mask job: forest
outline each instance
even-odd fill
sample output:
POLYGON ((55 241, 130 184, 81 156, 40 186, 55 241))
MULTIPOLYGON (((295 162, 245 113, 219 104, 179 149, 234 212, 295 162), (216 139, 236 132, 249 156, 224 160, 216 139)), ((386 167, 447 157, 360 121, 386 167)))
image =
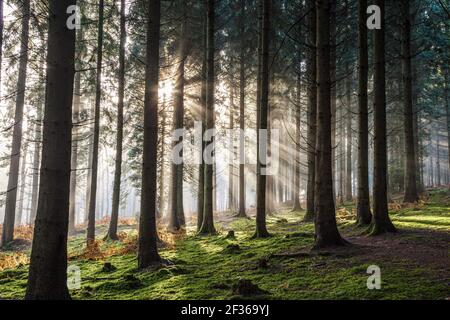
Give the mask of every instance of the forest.
MULTIPOLYGON (((450 0, 0 0, 0 300, 421 300, 450 300, 450 0)), ((256 306, 255 312, 270 312, 256 306)))

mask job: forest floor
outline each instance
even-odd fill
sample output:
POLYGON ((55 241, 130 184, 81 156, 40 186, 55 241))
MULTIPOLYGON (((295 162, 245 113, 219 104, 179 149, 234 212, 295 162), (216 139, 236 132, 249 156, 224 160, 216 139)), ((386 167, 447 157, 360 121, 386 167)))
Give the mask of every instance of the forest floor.
MULTIPOLYGON (((391 219, 399 229, 399 233, 373 237, 364 236, 364 230, 354 225, 354 206, 347 204, 338 210, 337 217, 341 233, 352 245, 336 249, 318 252, 310 252, 314 239, 314 224, 301 222, 304 212, 291 212, 287 209, 268 216, 268 229, 272 236, 265 239, 252 239, 254 228, 254 219, 235 219, 229 214, 222 214, 216 222, 218 236, 204 237, 196 236, 194 227, 182 234, 172 235, 161 230, 160 236, 165 243, 160 250, 161 256, 174 264, 157 269, 142 271, 137 270, 136 249, 137 238, 136 225, 131 221, 123 221, 120 234, 121 242, 99 240, 94 248, 86 252, 83 232, 69 239, 69 265, 77 265, 81 271, 81 288, 70 291, 73 299, 232 299, 239 298, 292 299, 450 299, 450 192, 446 189, 430 190, 425 200, 415 206, 403 207, 398 204, 390 204, 391 219), (367 288, 368 270, 369 265, 379 266, 381 273, 381 290, 371 290, 367 288), (238 290, 237 283, 244 283, 242 279, 249 280, 256 286, 245 297, 238 290), (233 230, 236 237, 227 237, 228 230, 233 230)), ((0 299, 23 299, 27 279, 29 240, 22 239, 15 242, 9 250, 0 252, 0 299)), ((106 231, 106 224, 100 224, 97 229, 99 239, 106 231)))

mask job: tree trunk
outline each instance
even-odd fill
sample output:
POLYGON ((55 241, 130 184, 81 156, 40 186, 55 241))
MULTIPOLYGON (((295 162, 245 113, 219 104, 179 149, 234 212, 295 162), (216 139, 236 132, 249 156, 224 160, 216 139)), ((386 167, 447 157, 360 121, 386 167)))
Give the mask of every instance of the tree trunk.
POLYGON ((39 71, 39 80, 42 85, 40 89, 40 97, 38 103, 36 107, 36 116, 34 126, 34 139, 33 162, 33 166, 32 171, 33 173, 32 182, 31 207, 30 212, 30 224, 34 224, 37 208, 38 199, 39 179, 39 170, 41 159, 42 128, 43 124, 42 113, 42 107, 45 102, 45 62, 45 58, 42 58, 42 63, 41 67, 39 71))
POLYGON ((409 0, 401 0, 402 20, 402 58, 403 90, 404 95, 403 99, 404 117, 405 147, 406 162, 405 165, 405 189, 404 202, 411 203, 416 202, 419 200, 417 188, 416 173, 416 159, 414 137, 414 117, 412 95, 412 79, 411 56, 411 20, 409 0))
MULTIPOLYGON (((206 68, 206 93, 205 97, 206 105, 205 115, 206 127, 207 130, 214 129, 214 101, 215 79, 214 61, 215 49, 214 41, 215 21, 215 7, 214 0, 207 0, 206 6, 207 14, 207 24, 206 55, 207 59, 206 68)), ((202 224, 199 231, 199 234, 215 234, 216 232, 214 225, 213 209, 213 193, 214 183, 213 179, 214 171, 213 164, 209 162, 204 164, 204 195, 203 218, 202 224)), ((214 144, 213 137, 211 143, 214 144)))
POLYGON ((156 210, 156 193, 157 151, 158 127, 158 96, 159 74, 159 62, 160 20, 161 0, 150 0, 148 6, 146 56, 145 83, 144 116, 144 133, 143 156, 142 182, 141 199, 141 208, 139 230, 138 267, 143 269, 153 264, 157 264, 161 262, 157 247, 156 210))
MULTIPOLYGON (((3 57, 3 37, 4 23, 4 19, 3 8, 4 10, 3 0, 0 0, 0 66, 2 65, 3 57)), ((0 71, 0 95, 1 97, 1 92, 2 76, 1 69, 0 71)))
POLYGON ((162 102, 161 107, 161 130, 160 153, 159 157, 160 161, 160 168, 158 176, 159 181, 158 182, 158 187, 159 191, 158 192, 159 196, 158 209, 156 218, 160 220, 163 216, 165 204, 165 169, 164 171, 165 163, 165 153, 166 143, 165 139, 166 133, 166 129, 167 113, 166 106, 167 106, 166 102, 167 98, 166 99, 166 94, 163 94, 162 102))
POLYGON ((13 240, 14 234, 15 212, 16 208, 18 180, 22 141, 23 110, 24 108, 26 84, 28 59, 29 22, 30 18, 30 0, 24 0, 22 4, 22 17, 21 26, 19 68, 17 84, 16 103, 13 129, 12 150, 11 148, 10 164, 6 197, 5 210, 1 245, 5 245, 13 240))
POLYGON ((319 249, 330 246, 343 245, 345 242, 341 237, 337 228, 335 212, 335 206, 333 190, 332 156, 331 135, 331 88, 330 65, 330 24, 331 4, 331 0, 316 0, 317 24, 317 81, 318 85, 317 102, 317 132, 316 155, 316 171, 321 173, 315 176, 315 241, 314 248, 319 249))
POLYGON ((387 232, 395 232, 396 230, 391 221, 388 214, 387 189, 387 155, 386 122, 386 103, 385 80, 385 0, 376 0, 375 4, 379 6, 381 10, 381 29, 374 30, 374 128, 374 174, 373 197, 373 218, 371 234, 374 235, 387 232))
POLYGON ((258 129, 257 138, 257 192, 256 215, 256 230, 255 237, 265 237, 269 236, 266 226, 266 173, 262 171, 266 166, 267 149, 269 137, 267 137, 265 143, 261 143, 261 133, 265 131, 267 134, 268 124, 268 106, 269 84, 269 50, 270 40, 269 36, 270 24, 270 0, 262 0, 262 24, 260 40, 261 52, 261 67, 260 71, 261 81, 261 87, 260 104, 258 129))
MULTIPOLYGON (((71 166, 70 188, 69 209, 69 225, 68 229, 69 235, 73 235, 75 233, 76 215, 76 196, 77 174, 78 150, 78 125, 81 102, 81 72, 76 72, 75 77, 74 91, 73 106, 73 120, 75 124, 72 128, 72 143, 71 166)), ((80 28, 76 33, 76 41, 80 47, 83 39, 82 32, 80 28)), ((76 65, 76 69, 80 69, 80 64, 76 65)))
POLYGON ((20 226, 22 223, 25 196, 26 182, 26 163, 28 147, 28 143, 26 142, 25 142, 23 147, 23 151, 21 167, 20 172, 20 195, 18 201, 19 202, 18 207, 18 212, 16 216, 15 222, 15 226, 20 226))
MULTIPOLYGON (((245 48, 246 42, 244 37, 245 29, 244 25, 245 13, 245 0, 241 0, 240 3, 241 8, 240 9, 239 25, 241 37, 240 38, 240 53, 239 57, 240 61, 239 80, 240 89, 239 94, 239 122, 240 132, 243 133, 245 129, 245 90, 246 86, 245 63, 245 48)), ((238 217, 247 217, 246 212, 246 203, 245 190, 246 186, 245 181, 245 135, 238 138, 240 142, 239 149, 239 157, 240 161, 239 170, 239 208, 238 217)))
POLYGON ((315 0, 309 0, 308 3, 309 10, 311 10, 309 22, 309 44, 314 47, 309 49, 309 52, 307 68, 307 75, 309 76, 308 91, 308 133, 307 137, 308 145, 308 153, 307 157, 308 167, 307 194, 307 203, 306 214, 303 221, 313 221, 315 215, 314 200, 315 196, 314 192, 315 178, 316 131, 317 105, 317 72, 316 68, 317 54, 315 47, 316 43, 316 23, 317 18, 315 6, 315 0))
MULTIPOLYGON (((176 74, 174 93, 174 102, 173 125, 173 130, 183 130, 184 108, 184 89, 185 67, 185 61, 187 56, 186 35, 186 28, 187 10, 185 1, 182 1, 183 13, 178 40, 178 66, 176 74)), ((183 204, 183 163, 178 164, 172 163, 172 179, 171 204, 170 208, 168 230, 173 232, 179 230, 185 223, 183 204)), ((173 141, 173 147, 180 143, 183 144, 183 136, 178 139, 173 141)), ((181 148, 180 152, 180 156, 183 157, 183 151, 181 148)))
POLYGON ((337 46, 336 41, 337 33, 337 1, 332 1, 331 4, 330 31, 330 58, 331 86, 331 134, 332 156, 333 187, 334 200, 336 197, 336 154, 335 150, 336 144, 336 126, 337 104, 337 81, 336 77, 337 69, 337 46))
POLYGON ((450 110, 448 92, 449 70, 447 65, 444 76, 445 78, 444 89, 444 93, 446 116, 447 132, 448 152, 448 169, 450 174, 450 110))
POLYGON ((119 56, 119 71, 118 94, 117 117, 116 149, 114 179, 111 218, 108 233, 105 237, 113 240, 118 240, 117 232, 118 224, 120 200, 122 169, 123 135, 123 127, 124 119, 123 115, 124 111, 124 98, 125 76, 125 54, 126 32, 125 0, 121 0, 120 17, 120 33, 119 56))
POLYGON ((41 173, 41 184, 31 255, 27 288, 25 298, 37 300, 62 299, 71 299, 67 287, 67 241, 70 177, 71 143, 72 104, 73 92, 75 44, 75 30, 69 30, 66 26, 67 15, 66 11, 69 6, 77 4, 75 0, 49 0, 49 11, 53 13, 49 15, 47 60, 46 97, 44 121, 41 173))
POLYGON ((94 117, 93 148, 92 156, 91 179, 90 183, 91 185, 90 189, 88 214, 87 243, 89 246, 95 239, 95 232, 97 189, 98 162, 99 150, 100 111, 101 97, 102 64, 103 56, 103 44, 104 32, 103 28, 104 22, 104 0, 99 0, 99 7, 98 34, 97 44, 96 89, 94 117))
MULTIPOLYGON (((299 197, 300 189, 300 166, 301 160, 300 156, 301 152, 300 144, 301 140, 301 94, 301 61, 299 64, 299 73, 297 80, 297 93, 295 115, 295 146, 294 167, 294 171, 293 196, 293 211, 298 211, 302 210, 299 197)), ((301 60, 301 52, 299 52, 300 56, 300 62, 301 60)))
POLYGON ((228 155, 229 159, 228 170, 228 194, 227 209, 231 212, 235 212, 234 202, 235 198, 234 193, 234 165, 233 161, 234 155, 234 138, 233 134, 234 124, 234 108, 235 110, 234 100, 235 90, 233 80, 233 75, 230 71, 230 94, 229 117, 229 131, 230 129, 229 142, 228 155))
POLYGON ((347 110, 346 125, 347 123, 346 130, 346 165, 345 200, 350 203, 353 199, 352 192, 352 117, 351 92, 351 81, 350 68, 347 62, 346 67, 346 72, 347 76, 346 83, 346 96, 347 110))
POLYGON ((369 184, 368 159, 368 71, 368 48, 367 29, 366 24, 367 16, 366 12, 367 8, 367 0, 358 0, 358 44, 359 48, 358 55, 358 104, 359 112, 358 135, 358 184, 357 207, 357 225, 369 225, 372 219, 370 207, 369 184))
POLYGON ((440 155, 440 137, 439 128, 440 127, 436 126, 436 150, 436 178, 435 180, 438 187, 442 185, 441 182, 441 174, 440 155))
POLYGON ((203 11, 204 15, 203 26, 203 44, 202 51, 203 49, 201 76, 200 101, 200 107, 199 116, 201 124, 201 141, 199 153, 199 157, 200 163, 198 168, 199 172, 198 179, 198 184, 197 211, 197 231, 199 231, 202 225, 203 221, 204 200, 204 196, 205 168, 203 156, 204 155, 205 143, 203 137, 204 137, 206 121, 205 117, 206 115, 206 89, 207 85, 206 81, 207 75, 206 73, 207 67, 207 11, 206 2, 203 0, 203 11))

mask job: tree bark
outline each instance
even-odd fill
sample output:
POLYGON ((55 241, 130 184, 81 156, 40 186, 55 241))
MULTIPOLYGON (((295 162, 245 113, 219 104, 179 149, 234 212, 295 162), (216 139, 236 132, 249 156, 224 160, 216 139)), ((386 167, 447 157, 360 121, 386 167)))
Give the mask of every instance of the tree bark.
MULTIPOLYGON (((301 106, 302 108, 301 100, 302 78, 302 60, 303 54, 301 46, 298 46, 297 53, 298 57, 297 66, 296 97, 295 108, 295 152, 293 162, 293 171, 291 197, 293 207, 292 211, 298 211, 302 210, 300 202, 301 172, 301 149, 300 145, 301 139, 301 106)), ((300 4, 299 13, 299 19, 304 12, 302 3, 300 4)), ((300 23, 298 30, 298 35, 300 39, 302 36, 302 28, 300 23)))
POLYGON ((313 221, 315 215, 314 200, 315 196, 314 192, 315 178, 316 132, 317 104, 317 72, 316 68, 317 54, 315 46, 316 46, 316 25, 317 15, 315 5, 315 0, 309 0, 308 3, 309 10, 311 10, 309 21, 309 44, 313 46, 309 51, 307 69, 307 73, 309 77, 308 90, 308 133, 307 137, 308 145, 308 153, 307 157, 308 167, 307 194, 307 203, 306 214, 303 221, 313 221))
POLYGON ((28 144, 29 143, 25 142, 23 148, 22 153, 23 151, 20 173, 20 195, 18 201, 19 202, 18 206, 18 210, 15 221, 15 226, 20 226, 22 223, 25 196, 26 178, 27 174, 26 173, 26 163, 28 148, 28 144))
MULTIPOLYGON (((298 211, 302 210, 299 197, 301 184, 300 177, 300 164, 301 160, 300 156, 301 152, 300 144, 301 140, 301 94, 301 61, 299 64, 299 73, 297 80, 297 93, 295 115, 295 147, 294 166, 293 193, 292 191, 293 199, 293 211, 298 211)), ((301 60, 301 51, 300 54, 300 62, 301 60)))
POLYGON ((346 171, 345 194, 345 200, 350 203, 353 199, 352 192, 352 117, 351 92, 351 81, 350 68, 347 62, 346 67, 346 72, 347 76, 346 83, 346 100, 347 106, 346 129, 346 171))
MULTIPOLYGON (((241 133, 245 131, 245 95, 246 81, 245 70, 246 66, 245 61, 245 48, 246 42, 244 37, 245 29, 244 23, 245 15, 245 0, 240 0, 240 9, 239 24, 241 37, 240 38, 240 49, 239 58, 240 62, 239 71, 239 84, 240 88, 239 93, 239 125, 241 133)), ((243 137, 239 137, 240 144, 239 147, 240 152, 239 179, 239 208, 238 217, 247 217, 246 212, 246 203, 245 190, 246 186, 245 181, 245 136, 243 137)))
POLYGON ((141 208, 139 228, 138 267, 142 269, 154 264, 159 264, 161 261, 157 248, 156 209, 156 187, 157 155, 158 121, 158 96, 159 74, 159 60, 160 22, 161 0, 152 0, 148 2, 146 57, 145 82, 144 117, 144 134, 143 157, 142 183, 141 198, 141 208))
POLYGON ((448 169, 450 175, 450 116, 449 95, 448 91, 449 91, 448 85, 449 77, 449 72, 448 65, 447 67, 444 74, 445 79, 444 88, 444 98, 445 102, 446 118, 447 135, 448 149, 448 169))
POLYGON ((73 92, 75 41, 75 31, 67 28, 66 24, 67 16, 66 11, 69 6, 77 4, 75 0, 49 0, 49 19, 47 47, 47 59, 46 98, 44 120, 41 174, 41 183, 31 255, 27 288, 25 298, 37 300, 62 299, 71 299, 67 287, 67 241, 69 200, 70 178, 71 143, 72 104, 73 92))
POLYGON ((255 237, 265 237, 269 236, 266 226, 266 176, 262 169, 266 167, 266 157, 268 145, 268 140, 264 146, 261 142, 261 133, 265 130, 267 134, 268 124, 268 106, 269 84, 269 50, 270 40, 269 36, 270 24, 270 7, 271 5, 270 0, 262 0, 262 24, 260 40, 261 52, 261 67, 260 71, 261 81, 261 88, 259 118, 257 138, 257 192, 256 215, 256 230, 255 237))
POLYGON ((95 232, 97 189, 98 164, 99 148, 100 113, 101 95, 102 66, 103 56, 103 44, 104 32, 103 28, 104 22, 104 0, 99 0, 99 4, 98 9, 99 9, 98 32, 97 46, 96 87, 95 107, 94 114, 93 150, 92 155, 91 180, 90 182, 91 186, 90 189, 88 214, 87 243, 89 246, 95 239, 95 232))
POLYGON ((42 64, 39 73, 39 80, 41 84, 40 97, 38 103, 36 107, 36 117, 34 125, 34 148, 33 152, 32 185, 31 203, 30 210, 30 224, 34 224, 37 208, 38 199, 39 179, 39 170, 41 159, 42 128, 43 124, 42 113, 42 107, 45 102, 45 66, 45 58, 40 59, 42 64))
POLYGON ((201 89, 200 96, 201 94, 200 109, 200 119, 202 126, 201 136, 202 136, 201 146, 199 154, 200 158, 200 163, 198 168, 199 172, 198 181, 198 186, 197 190, 198 194, 197 201, 197 231, 199 231, 202 225, 203 221, 204 199, 205 165, 203 159, 205 144, 203 139, 205 130, 206 121, 205 117, 206 109, 206 22, 205 27, 204 54, 202 67, 201 74, 201 89))
MULTIPOLYGON (((76 196, 77 174, 78 152, 78 134, 77 126, 72 126, 72 143, 71 166, 70 187, 69 210, 69 235, 73 235, 75 233, 76 215, 76 196)), ((73 120, 76 125, 79 120, 79 116, 81 104, 81 72, 76 72, 75 77, 73 105, 73 120)), ((81 29, 76 32, 76 41, 80 47, 83 37, 81 29)), ((76 69, 80 68, 80 63, 76 64, 76 69)))
MULTIPOLYGON (((205 114, 206 128, 207 130, 214 129, 214 108, 215 72, 214 65, 215 47, 214 42, 215 20, 215 7, 214 0, 207 0, 206 6, 207 14, 207 23, 206 56, 207 60, 206 67, 206 107, 205 114)), ((206 162, 204 165, 204 195, 203 218, 202 224, 198 233, 204 235, 217 233, 215 232, 213 212, 214 208, 213 203, 213 193, 214 183, 213 179, 214 171, 214 165, 206 162)), ((214 138, 212 138, 210 143, 214 143, 214 138)))
POLYGON ((120 32, 119 55, 119 71, 118 94, 117 117, 116 149, 114 179, 111 218, 108 232, 106 238, 114 240, 118 240, 117 232, 118 224, 120 199, 122 172, 123 135, 124 113, 124 99, 125 77, 125 54, 126 32, 125 0, 121 0, 120 17, 120 32))
POLYGON ((331 0, 316 0, 317 24, 317 81, 318 85, 317 100, 317 132, 316 155, 316 171, 321 173, 315 176, 315 240, 314 249, 320 249, 326 247, 341 245, 345 244, 338 231, 336 221, 333 188, 332 157, 331 134, 331 88, 330 65, 330 26, 331 4, 331 0))
POLYGON ((13 240, 14 234, 15 213, 17 202, 17 194, 19 170, 22 142, 23 109, 24 109, 25 96, 27 72, 28 58, 29 25, 30 15, 30 0, 24 0, 22 4, 22 16, 21 27, 20 46, 19 67, 17 85, 16 101, 12 140, 12 146, 10 160, 10 164, 6 197, 5 210, 1 245, 5 245, 13 240))
POLYGON ((417 202, 419 200, 417 188, 416 173, 416 154, 414 139, 414 117, 412 95, 412 79, 411 56, 411 20, 409 0, 401 0, 402 22, 402 58, 403 90, 404 95, 403 100, 404 115, 405 149, 406 160, 405 167, 405 187, 404 202, 409 203, 417 202))
MULTIPOLYGON (((185 61, 187 56, 186 35, 187 10, 185 1, 181 1, 180 5, 183 7, 183 15, 179 30, 178 45, 178 66, 176 74, 174 93, 173 129, 178 130, 183 129, 184 111, 184 95, 185 61)), ((168 230, 174 232, 179 230, 185 224, 185 220, 183 206, 183 164, 178 164, 172 163, 172 181, 171 204, 170 208, 168 230)), ((180 143, 183 143, 183 136, 178 139, 173 141, 173 147, 180 143)), ((183 152, 181 148, 180 155, 182 158, 183 152)))
MULTIPOLYGON (((3 57, 3 39, 4 21, 4 15, 3 11, 4 7, 3 0, 0 0, 0 66, 2 65, 3 57)), ((0 96, 1 94, 2 75, 2 74, 0 69, 0 96)))
POLYGON ((359 49, 358 54, 358 106, 359 112, 358 135, 358 184, 357 207, 357 225, 369 225, 372 219, 370 206, 369 185, 368 158, 368 70, 368 42, 366 22, 367 18, 366 9, 367 11, 367 0, 358 0, 358 45, 359 49))
POLYGON ((386 122, 386 103, 385 80, 385 0, 376 0, 375 4, 379 6, 381 10, 381 29, 374 30, 374 128, 374 174, 373 197, 373 217, 371 234, 375 235, 387 232, 395 232, 396 230, 391 221, 388 213, 387 190, 387 155, 386 122))

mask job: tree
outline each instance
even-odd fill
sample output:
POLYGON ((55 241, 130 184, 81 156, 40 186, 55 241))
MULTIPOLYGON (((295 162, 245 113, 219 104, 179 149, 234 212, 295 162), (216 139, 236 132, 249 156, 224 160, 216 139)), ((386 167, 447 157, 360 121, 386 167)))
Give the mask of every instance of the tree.
MULTIPOLYGON (((239 123, 240 131, 244 133, 245 127, 245 99, 246 79, 245 70, 246 66, 245 59, 245 48, 246 42, 244 36, 245 28, 244 24, 246 5, 246 0, 240 0, 239 30, 240 30, 239 59, 239 123)), ((239 206, 238 217, 247 217, 246 212, 246 203, 245 190, 246 186, 245 181, 245 140, 243 136, 239 138, 240 143, 239 148, 240 152, 239 177, 239 206)))
POLYGON ((411 18, 409 0, 401 0, 401 8, 402 22, 401 26, 402 32, 402 37, 401 41, 402 47, 402 66, 403 100, 404 116, 405 148, 405 187, 404 202, 411 203, 416 202, 419 200, 417 188, 416 172, 416 155, 414 133, 414 119, 413 104, 412 79, 411 56, 411 18))
POLYGON ((114 180, 111 218, 108 232, 106 238, 114 240, 118 240, 117 232, 118 224, 120 197, 121 188, 122 170, 123 137, 124 113, 124 99, 125 77, 125 54, 126 32, 125 0, 121 0, 120 17, 120 33, 119 56, 119 71, 118 94, 117 117, 116 149, 115 163, 114 180))
MULTIPOLYGON (((257 141, 257 185, 256 220, 256 230, 255 237, 261 238, 269 236, 266 226, 266 172, 263 172, 266 167, 267 148, 269 148, 268 144, 269 136, 262 144, 261 139, 261 133, 268 130, 268 115, 269 75, 269 53, 270 39, 269 35, 270 29, 270 9, 271 5, 270 0, 262 0, 262 24, 260 32, 261 60, 260 77, 261 81, 260 88, 261 92, 259 98, 259 107, 257 141)), ((273 192, 271 188, 268 192, 273 192)))
MULTIPOLYGON (((76 197, 77 175, 78 153, 78 125, 80 113, 81 105, 81 72, 77 71, 75 75, 74 93, 73 104, 73 121, 76 125, 72 127, 72 143, 71 166, 70 189, 69 212, 69 235, 75 234, 76 214, 76 197)), ((76 33, 76 41, 79 47, 81 45, 83 38, 81 27, 76 33)), ((80 63, 76 64, 76 69, 80 69, 80 63)))
POLYGON ((395 232, 396 230, 391 221, 388 214, 387 189, 387 155, 386 122, 386 102, 385 79, 385 0, 376 0, 375 3, 381 10, 381 29, 374 29, 374 45, 373 49, 374 59, 374 167, 373 202, 373 217, 371 233, 373 235, 388 232, 395 232))
MULTIPOLYGON (((4 21, 4 17, 3 10, 4 6, 3 4, 3 0, 0 0, 0 66, 2 65, 3 57, 3 39, 4 21)), ((2 75, 0 70, 0 89, 1 87, 2 79, 2 75)))
POLYGON ((70 299, 67 284, 67 242, 70 178, 72 105, 73 93, 75 44, 75 31, 67 28, 67 8, 76 4, 76 0, 49 0, 49 18, 47 48, 47 62, 46 97, 44 117, 42 159, 40 174, 41 182, 31 255, 27 288, 25 298, 42 300, 57 299, 70 299))
POLYGON ((346 127, 346 169, 345 192, 345 200, 349 202, 353 201, 352 190, 352 114, 351 91, 351 76, 349 63, 347 61, 345 68, 347 77, 345 81, 345 91, 347 108, 346 127))
POLYGON ((331 4, 331 0, 316 0, 317 28, 317 85, 318 89, 317 96, 317 131, 316 154, 316 171, 321 173, 315 175, 315 240, 314 249, 320 249, 325 247, 341 245, 345 244, 345 240, 342 239, 337 228, 335 212, 335 206, 333 190, 331 131, 331 88, 330 65, 330 24, 331 4))
POLYGON ((87 239, 87 244, 90 245, 95 239, 96 202, 97 186, 98 164, 99 149, 100 119, 101 89, 102 72, 103 50, 103 44, 104 32, 103 28, 104 24, 104 0, 99 0, 98 11, 98 29, 97 40, 96 83, 94 117, 93 148, 92 156, 90 188, 88 216, 87 239))
MULTIPOLYGON (((184 122, 184 93, 185 71, 185 63, 187 56, 186 26, 187 22, 187 6, 186 1, 181 1, 181 3, 183 14, 180 25, 178 39, 178 65, 175 78, 176 76, 174 91, 174 102, 173 125, 173 130, 182 130, 184 122)), ((183 204, 183 163, 176 163, 172 162, 172 167, 171 204, 169 214, 169 220, 168 229, 171 231, 178 231, 185 223, 183 204)), ((183 135, 177 140, 173 140, 173 147, 180 143, 181 145, 183 142, 183 135)), ((180 151, 180 156, 182 159, 183 153, 182 148, 180 151)))
POLYGON ((358 111, 359 115, 358 130, 358 184, 357 207, 357 224, 362 225, 369 225, 372 218, 370 208, 368 160, 368 96, 367 92, 368 88, 368 54, 366 18, 367 0, 358 0, 358 45, 359 49, 358 54, 358 111))
POLYGON ((309 19, 309 44, 314 47, 309 49, 307 68, 306 74, 309 76, 308 81, 308 124, 307 145, 308 152, 307 156, 308 168, 307 193, 307 201, 306 214, 303 221, 313 221, 315 213, 314 203, 315 195, 314 189, 315 179, 316 132, 317 102, 317 74, 316 63, 317 55, 315 46, 316 44, 316 15, 315 0, 308 0, 308 9, 311 11, 309 19))
POLYGON ((5 245, 13 240, 14 234, 14 228, 17 200, 17 194, 19 171, 22 143, 23 108, 24 109, 28 59, 29 24, 30 16, 30 0, 23 0, 21 11, 22 14, 20 44, 19 69, 17 84, 15 113, 14 118, 12 145, 10 160, 10 164, 7 189, 3 229, 1 241, 1 245, 5 245))
MULTIPOLYGON (((215 84, 214 80, 215 76, 214 63, 215 48, 214 44, 215 16, 215 7, 214 0, 207 0, 206 6, 207 14, 207 23, 206 56, 207 60, 206 67, 206 109, 205 115, 206 129, 209 130, 214 129, 214 96, 215 84)), ((213 164, 205 163, 204 166, 204 193, 203 216, 202 226, 199 231, 199 234, 215 234, 216 232, 214 225, 213 216, 213 164)), ((202 161, 205 161, 204 156, 202 161)))
POLYGON ((157 161, 158 116, 159 59, 160 23, 161 0, 148 0, 146 54, 145 81, 144 116, 144 131, 143 154, 142 182, 141 199, 141 208, 139 228, 138 267, 142 269, 161 262, 157 247, 156 210, 156 183, 157 161))
MULTIPOLYGON (((296 85, 295 118, 295 150, 293 170, 294 172, 292 187, 292 191, 293 211, 298 211, 302 210, 300 202, 300 191, 301 177, 300 179, 301 169, 300 161, 301 149, 300 145, 301 139, 301 100, 302 78, 302 51, 300 45, 297 50, 298 60, 298 67, 296 85)), ((298 36, 302 37, 302 31, 301 24, 299 24, 298 36)), ((299 17, 301 20, 301 16, 303 13, 302 6, 300 9, 299 17)))

